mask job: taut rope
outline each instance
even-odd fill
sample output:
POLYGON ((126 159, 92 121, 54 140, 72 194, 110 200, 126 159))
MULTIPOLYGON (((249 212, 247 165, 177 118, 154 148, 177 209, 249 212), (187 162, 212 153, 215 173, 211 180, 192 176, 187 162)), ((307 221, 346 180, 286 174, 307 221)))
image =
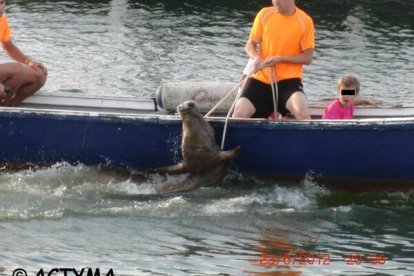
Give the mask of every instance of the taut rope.
POLYGON ((227 93, 212 109, 204 115, 204 118, 206 118, 210 116, 227 98, 237 89, 241 86, 245 86, 244 85, 248 77, 251 77, 249 76, 239 82, 236 86, 227 93))
POLYGON ((275 68, 273 66, 268 68, 269 79, 271 84, 273 100, 274 110, 274 114, 276 121, 278 117, 277 113, 278 105, 278 89, 276 72, 275 68))
POLYGON ((229 118, 233 112, 235 105, 237 101, 240 97, 241 93, 243 90, 247 81, 251 76, 252 75, 254 70, 251 70, 250 72, 245 79, 244 79, 239 83, 239 87, 241 84, 241 86, 235 99, 232 104, 228 113, 225 120, 225 124, 224 126, 222 138, 221 149, 224 149, 224 146, 227 129, 228 123, 229 118))

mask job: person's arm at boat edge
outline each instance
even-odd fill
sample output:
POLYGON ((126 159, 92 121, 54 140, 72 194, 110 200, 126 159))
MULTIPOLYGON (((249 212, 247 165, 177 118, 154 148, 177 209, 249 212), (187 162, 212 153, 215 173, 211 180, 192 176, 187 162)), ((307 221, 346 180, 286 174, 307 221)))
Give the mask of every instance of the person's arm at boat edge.
POLYGON ((22 53, 14 44, 11 39, 7 41, 2 41, 2 44, 3 48, 7 53, 10 57, 19 62, 25 64, 30 67, 36 70, 41 70, 46 77, 48 73, 46 68, 42 63, 32 60, 22 53))
POLYGON ((382 105, 382 101, 378 100, 370 99, 366 99, 360 98, 362 99, 354 99, 354 104, 357 105, 371 105, 377 107, 381 105, 382 105))

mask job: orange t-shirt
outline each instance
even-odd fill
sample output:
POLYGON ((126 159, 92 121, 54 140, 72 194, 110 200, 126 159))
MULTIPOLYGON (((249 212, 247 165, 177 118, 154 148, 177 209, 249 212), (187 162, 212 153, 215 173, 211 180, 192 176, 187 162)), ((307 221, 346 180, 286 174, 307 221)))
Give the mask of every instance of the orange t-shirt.
POLYGON ((11 38, 11 30, 9 26, 8 21, 5 15, 2 15, 0 18, 0 41, 2 42, 6 42, 10 40, 11 38))
MULTIPOLYGON (((264 8, 258 13, 254 21, 250 35, 250 39, 257 43, 260 43, 259 51, 259 55, 263 61, 270 56, 290 56, 299 54, 306 49, 310 49, 315 47, 314 36, 314 25, 312 19, 303 11, 296 7, 295 13, 290 16, 283 15, 277 12, 276 8, 272 6, 264 8)), ((277 63, 275 66, 278 81, 291 78, 298 78, 302 79, 302 64, 282 63, 277 63)), ((265 83, 270 84, 267 66, 253 75, 253 78, 265 83)))

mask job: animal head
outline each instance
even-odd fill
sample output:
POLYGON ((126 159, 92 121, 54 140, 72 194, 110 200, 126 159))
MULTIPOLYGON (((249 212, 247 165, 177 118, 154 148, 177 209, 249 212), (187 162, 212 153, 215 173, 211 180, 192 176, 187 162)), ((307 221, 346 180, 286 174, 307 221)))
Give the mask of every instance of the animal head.
POLYGON ((189 114, 200 114, 197 103, 193 101, 187 101, 181 104, 177 107, 177 111, 180 115, 182 117, 189 114))

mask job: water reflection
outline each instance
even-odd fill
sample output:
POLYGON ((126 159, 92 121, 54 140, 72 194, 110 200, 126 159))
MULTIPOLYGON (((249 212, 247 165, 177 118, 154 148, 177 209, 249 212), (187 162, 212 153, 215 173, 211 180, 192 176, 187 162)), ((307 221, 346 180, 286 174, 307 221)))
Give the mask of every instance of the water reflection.
MULTIPOLYGON (((275 236, 270 235, 266 236, 261 236, 258 240, 258 245, 255 250, 258 252, 257 257, 251 260, 252 264, 266 271, 255 271, 253 275, 287 275, 291 276, 302 275, 301 271, 297 269, 299 263, 304 262, 307 257, 311 255, 309 251, 299 248, 280 236, 275 236)), ((252 273, 254 272, 250 271, 248 272, 252 273)))

